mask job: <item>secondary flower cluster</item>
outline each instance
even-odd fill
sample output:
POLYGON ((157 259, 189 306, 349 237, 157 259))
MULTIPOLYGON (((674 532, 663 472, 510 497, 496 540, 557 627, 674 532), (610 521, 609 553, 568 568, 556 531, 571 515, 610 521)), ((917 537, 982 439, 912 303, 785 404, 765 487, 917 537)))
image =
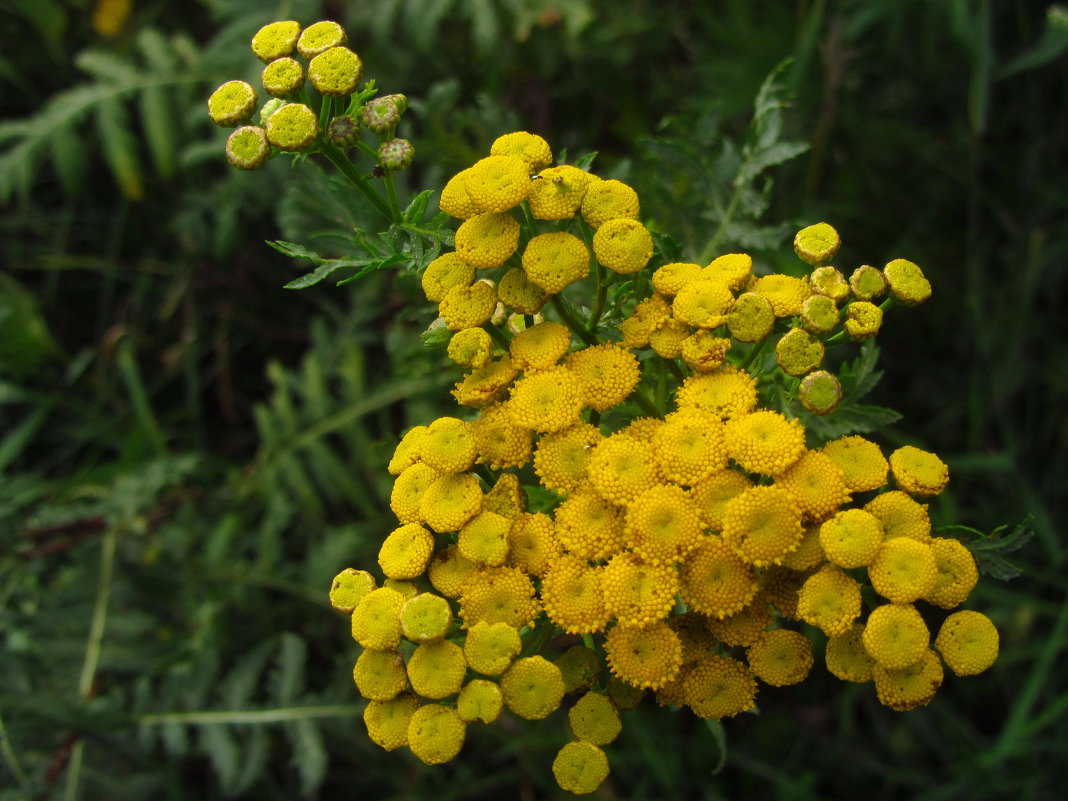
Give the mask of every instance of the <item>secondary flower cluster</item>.
POLYGON ((998 632, 980 612, 956 610, 978 581, 976 561, 960 540, 933 535, 925 501, 944 490, 949 470, 935 454, 907 445, 886 454, 875 442, 854 434, 819 443, 798 420, 760 404, 760 390, 772 381, 788 387, 812 414, 832 414, 843 393, 838 377, 822 368, 827 348, 874 336, 890 303, 917 304, 931 293, 921 269, 904 259, 843 274, 829 264, 840 244, 834 228, 823 223, 801 230, 793 243, 806 275, 755 275, 748 254, 724 254, 708 263, 657 263, 655 239, 639 220, 639 199, 633 188, 568 165, 553 166, 549 145, 538 136, 519 131, 496 139, 488 156, 447 182, 439 207, 460 220, 453 251, 434 260, 421 276, 425 295, 438 306, 450 358, 467 370, 452 394, 470 413, 413 427, 402 439, 387 469, 396 478, 390 504, 399 524, 381 543, 381 586, 369 571, 348 569, 335 579, 330 595, 335 607, 351 615, 351 634, 363 649, 353 669, 370 738, 387 750, 406 746, 425 763, 445 763, 460 752, 468 724, 495 722, 505 709, 524 719, 543 719, 565 704, 572 740, 561 747, 552 769, 562 789, 592 793, 610 772, 604 747, 621 732, 620 714, 651 692, 660 705, 685 706, 701 718, 727 718, 755 707, 758 687, 801 683, 819 658, 834 677, 873 684, 879 701, 899 711, 927 704, 943 681, 943 664, 960 676, 989 668, 997 655, 998 632), (592 275, 595 287, 584 295, 575 284, 592 275), (933 644, 929 621, 941 619, 933 644))

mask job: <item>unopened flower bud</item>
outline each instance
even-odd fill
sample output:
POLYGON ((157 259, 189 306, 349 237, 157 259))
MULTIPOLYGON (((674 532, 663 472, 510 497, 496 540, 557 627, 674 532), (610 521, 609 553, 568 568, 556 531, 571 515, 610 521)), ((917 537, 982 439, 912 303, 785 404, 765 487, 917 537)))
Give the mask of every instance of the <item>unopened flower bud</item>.
POLYGON ((255 111, 258 99, 255 89, 245 81, 233 80, 225 83, 218 87, 209 98, 208 103, 209 115, 215 124, 225 127, 234 127, 249 119, 255 111))
POLYGON ((356 91, 362 75, 362 62, 358 55, 346 47, 339 46, 328 49, 311 59, 308 69, 308 78, 320 93, 327 96, 346 96, 356 91))
POLYGON ((280 98, 271 98, 261 109, 259 115, 260 127, 265 126, 268 119, 273 114, 281 108, 286 105, 286 101, 280 98))
POLYGON ((823 343, 816 339, 804 329, 794 328, 788 332, 776 343, 775 354, 778 365, 788 374, 794 376, 801 376, 818 367, 822 361, 825 349, 823 343))
POLYGON ((302 87, 304 80, 304 71, 301 63, 290 57, 282 57, 271 62, 264 68, 261 79, 264 90, 276 98, 290 97, 302 87))
POLYGON ((347 42, 347 36, 341 25, 332 21, 320 21, 306 28, 300 35, 296 45, 299 52, 307 59, 311 59, 331 48, 343 45, 347 42))
POLYGON ((878 306, 866 301, 858 301, 850 304, 846 309, 847 317, 845 323, 845 331, 852 341, 859 341, 873 337, 877 334, 882 322, 883 312, 878 306))
POLYGON ((886 279, 882 272, 876 268, 868 265, 864 265, 854 270, 849 279, 850 288, 855 298, 862 301, 870 301, 880 296, 886 291, 887 285, 886 279))
POLYGON ((253 53, 262 61, 268 63, 282 57, 290 55, 293 51, 301 32, 301 25, 294 21, 278 21, 265 26, 258 31, 252 39, 251 45, 253 53))
POLYGON ((378 152, 381 166, 390 171, 402 170, 411 165, 414 157, 414 148, 407 139, 395 138, 384 143, 379 147, 378 152))
POLYGON ((290 103, 285 105, 269 117, 266 124, 266 133, 268 141, 273 145, 283 151, 298 151, 307 148, 315 139, 318 134, 318 118, 307 105, 296 103, 290 103))
POLYGON ((352 115, 345 114, 334 117, 329 123, 326 130, 327 139, 341 147, 351 146, 358 140, 360 127, 358 119, 352 115))
POLYGON ((886 265, 883 270, 891 292, 895 299, 907 305, 915 305, 926 300, 931 295, 931 286, 920 268, 914 263, 904 259, 895 259, 886 265))
POLYGON ((823 266, 815 269, 810 276, 810 286, 813 292, 829 297, 837 303, 841 302, 849 296, 850 288, 842 273, 832 266, 823 266))
POLYGON ((799 258, 809 264, 816 265, 829 261, 837 252, 841 244, 841 240, 837 231, 827 223, 818 223, 803 229, 796 234, 794 241, 794 249, 799 258))
POLYGON ((230 164, 240 169, 249 170, 260 167, 266 160, 270 151, 265 129, 255 126, 244 126, 235 130, 227 140, 226 149, 226 157, 230 164))
POLYGON ((839 379, 834 375, 824 370, 818 370, 810 373, 802 380, 799 391, 801 401, 805 408, 816 415, 824 415, 830 413, 839 405, 842 395, 842 389, 839 379))
POLYGON ((834 300, 826 295, 818 294, 813 294, 803 302, 801 312, 801 319, 804 326, 810 333, 818 335, 830 332, 837 324, 839 320, 839 312, 834 300))
POLYGON ((735 304, 728 316, 727 325, 732 337, 743 342, 756 342, 762 340, 771 332, 776 319, 772 305, 765 297, 750 292, 746 292, 738 296, 735 304))
POLYGON ((378 134, 385 134, 394 129, 407 106, 406 96, 399 94, 395 94, 372 99, 362 109, 361 113, 363 124, 370 130, 378 134))

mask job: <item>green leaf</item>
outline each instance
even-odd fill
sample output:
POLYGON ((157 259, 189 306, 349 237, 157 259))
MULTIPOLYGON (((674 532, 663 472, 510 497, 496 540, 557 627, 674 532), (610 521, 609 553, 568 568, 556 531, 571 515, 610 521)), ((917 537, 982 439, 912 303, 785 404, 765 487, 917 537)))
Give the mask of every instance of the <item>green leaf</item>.
POLYGON ((1023 571, 1004 558, 1006 554, 1019 550, 1033 538, 1035 531, 1031 524, 1032 517, 1028 515, 1007 534, 1004 533, 1009 526, 1001 526, 993 530, 990 535, 980 535, 980 539, 965 543, 976 558, 980 571, 1000 580, 1009 580, 1020 575, 1023 571))
POLYGON ((268 245, 286 255, 296 258, 304 258, 310 260, 317 265, 316 269, 283 285, 287 289, 303 289, 319 283, 338 269, 354 267, 362 268, 358 273, 339 282, 338 286, 360 277, 374 270, 393 265, 405 259, 391 257, 384 259, 363 258, 351 259, 325 259, 317 253, 299 244, 278 240, 280 241, 267 241, 268 245))
POLYGON ((200 728, 201 746, 208 756, 212 764, 224 794, 230 795, 234 792, 241 769, 239 750, 233 734, 227 725, 205 725, 200 728))
POLYGON ((77 67, 92 76, 104 82, 127 83, 135 81, 139 78, 139 73, 136 67, 128 62, 104 51, 94 51, 90 50, 79 53, 74 60, 77 67))
POLYGON ((766 169, 792 159, 810 149, 810 145, 806 142, 796 141, 783 141, 772 144, 753 153, 745 164, 741 174, 741 180, 749 180, 756 177, 766 169))
POLYGON ((839 377, 843 388, 843 406, 866 396, 878 383, 882 379, 883 372, 875 369, 879 358, 879 350, 874 339, 868 339, 862 343, 858 356, 852 361, 843 366, 839 373, 839 377))
POLYGON ((1018 73, 1042 67, 1061 56, 1068 48, 1068 8, 1060 4, 1053 4, 1048 7, 1046 14, 1046 23, 1039 41, 1032 47, 1022 53, 1000 69, 997 76, 1000 79, 1008 78, 1018 73))
POLYGON ((861 404, 853 404, 846 406, 841 406, 829 415, 821 416, 814 415, 802 409, 798 415, 807 430, 824 441, 829 441, 846 435, 870 433, 900 420, 902 415, 894 410, 878 406, 861 404))
POLYGON ((105 158, 120 189, 126 198, 132 200, 141 200, 144 194, 141 172, 136 149, 136 140, 131 133, 127 113, 122 103, 117 96, 103 98, 96 108, 95 119, 105 158))
POLYGON ((176 163, 177 139, 176 123, 166 91, 163 87, 151 86, 146 88, 139 94, 139 103, 142 125, 156 172, 164 179, 169 179, 174 175, 176 163))
POLYGON ((435 190, 424 190, 415 196, 403 213, 403 220, 407 223, 415 224, 421 222, 431 196, 435 190))
POLYGON ((306 646, 304 640, 292 632, 285 632, 279 637, 276 667, 272 679, 274 700, 283 705, 293 704, 304 690, 304 669, 306 658, 306 646))
POLYGON ((300 777, 301 793, 302 797, 311 797, 322 782, 325 775, 327 764, 327 755, 321 731, 312 720, 300 719, 286 727, 293 750, 292 758, 300 777))
POLYGON ((54 168, 67 195, 72 197, 76 195, 83 185, 87 161, 84 141, 80 139, 73 127, 63 127, 55 130, 48 140, 49 148, 54 168))

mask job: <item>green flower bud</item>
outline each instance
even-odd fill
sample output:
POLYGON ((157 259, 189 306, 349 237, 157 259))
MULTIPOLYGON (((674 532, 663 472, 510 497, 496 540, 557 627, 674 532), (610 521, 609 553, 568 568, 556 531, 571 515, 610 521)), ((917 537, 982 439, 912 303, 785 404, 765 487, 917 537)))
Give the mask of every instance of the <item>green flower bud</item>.
POLYGON ((880 296, 886 291, 887 285, 886 278, 880 270, 868 265, 863 265, 853 272, 849 280, 850 288, 855 298, 862 301, 870 301, 880 296))
POLYGON ((836 326, 839 320, 839 312, 835 301, 826 295, 818 294, 813 294, 803 302, 801 312, 802 323, 807 330, 813 334, 819 335, 828 333, 836 326))
POLYGON ((301 32, 301 25, 294 21, 278 21, 267 25, 260 29, 254 36, 251 43, 253 53, 263 62, 269 62, 288 55, 293 52, 301 32))
POLYGON ((818 223, 803 229, 796 234, 794 241, 794 249, 799 258, 809 264, 816 265, 829 261, 838 252, 841 242, 838 232, 827 223, 818 223))
POLYGON ((931 286, 920 268, 914 263, 904 259, 895 259, 886 265, 883 270, 891 292, 895 299, 907 305, 915 305, 926 300, 931 295, 931 286))
POLYGON ((347 36, 341 25, 332 21, 320 21, 308 27, 301 33, 296 45, 297 49, 305 58, 310 59, 333 47, 344 45, 347 41, 347 36))
POLYGON ((598 680, 601 670, 601 661, 596 652, 582 645, 573 645, 552 662, 560 669, 565 685, 565 693, 569 693, 590 688, 598 680))
POLYGON ((746 292, 738 296, 734 306, 727 319, 727 325, 732 337, 743 342, 756 342, 762 340, 771 332, 776 320, 772 304, 765 297, 750 292, 746 292))
POLYGON ((358 140, 360 127, 358 119, 352 115, 345 114, 334 117, 329 123, 326 130, 327 139, 340 147, 347 147, 352 145, 358 140))
POLYGON ((299 151, 308 147, 315 139, 318 134, 318 121, 316 116, 308 106, 297 103, 288 103, 271 115, 266 124, 266 132, 268 140, 271 144, 283 151, 299 151))
POLYGON ((270 148, 265 130, 256 126, 244 126, 235 130, 229 137, 226 144, 226 157, 230 164, 240 169, 249 170, 260 167, 266 160, 270 152, 270 148))
POLYGON ((883 312, 878 306, 866 301, 857 301, 846 307, 847 318, 845 322, 845 331, 852 341, 859 341, 873 337, 877 334, 882 322, 883 312))
POLYGON ((345 47, 339 46, 330 48, 311 59, 308 69, 308 78, 320 93, 327 96, 346 96, 356 91, 362 75, 362 62, 357 54, 345 47))
POLYGON ((280 98, 271 98, 261 109, 259 115, 259 121, 261 126, 265 126, 268 119, 273 114, 281 108, 286 105, 286 101, 280 98))
POLYGON ((834 375, 826 371, 820 370, 811 372, 801 382, 799 393, 801 401, 805 408, 816 415, 824 415, 833 411, 840 403, 842 396, 842 389, 839 379, 834 375))
POLYGON ((395 138, 384 143, 379 147, 378 152, 381 166, 388 170, 395 171, 402 170, 411 165, 414 157, 414 149, 409 141, 405 139, 395 138))
POLYGON ((225 83, 216 89, 209 98, 208 103, 209 115, 215 124, 225 127, 234 127, 249 119, 255 111, 258 100, 255 89, 245 81, 233 80, 225 83))
POLYGON ((775 350, 776 360, 780 367, 788 374, 794 376, 801 376, 815 369, 821 364, 825 351, 823 343, 801 328, 794 328, 785 334, 776 344, 775 350))
POLYGON ((364 125, 370 130, 378 134, 385 134, 395 128, 407 106, 406 96, 399 94, 393 94, 370 100, 362 109, 361 114, 364 125))
POLYGON ((302 65, 292 57, 282 57, 271 62, 263 69, 261 81, 264 89, 271 95, 277 98, 283 98, 291 96, 302 87, 304 80, 304 71, 302 65))
POLYGON ((842 273, 832 266, 823 266, 815 269, 810 276, 810 285, 813 292, 829 297, 836 303, 840 303, 849 296, 850 288, 842 273))

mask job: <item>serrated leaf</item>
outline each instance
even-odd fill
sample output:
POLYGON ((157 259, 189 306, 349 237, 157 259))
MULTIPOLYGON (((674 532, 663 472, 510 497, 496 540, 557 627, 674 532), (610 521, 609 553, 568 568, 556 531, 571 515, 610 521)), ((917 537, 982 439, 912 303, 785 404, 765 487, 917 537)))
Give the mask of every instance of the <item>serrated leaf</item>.
POLYGON ((429 52, 432 48, 439 24, 448 12, 454 0, 424 0, 416 4, 408 3, 405 8, 405 30, 420 52, 429 52))
POLYGON ((817 416, 806 412, 800 416, 806 429, 823 441, 828 441, 851 434, 860 434, 869 433, 896 422, 903 416, 894 410, 872 405, 854 404, 840 407, 829 415, 817 416))
POLYGON ((883 372, 875 369, 879 358, 879 350, 873 338, 863 341, 857 357, 842 368, 839 375, 843 388, 843 403, 846 404, 864 397, 875 387, 882 378, 883 372))
POLYGON ((267 763, 268 751, 268 740, 266 726, 252 726, 249 731, 245 745, 241 769, 239 774, 235 779, 233 792, 236 796, 245 793, 263 773, 267 763))
POLYGON ((49 138, 49 148, 53 166, 65 192, 72 197, 76 195, 83 185, 87 162, 85 146, 72 127, 57 128, 49 138))
POLYGON ((431 196, 435 190, 424 190, 415 196, 403 212, 403 218, 406 223, 417 223, 421 222, 431 196))
POLYGON ((495 4, 491 2, 481 2, 477 3, 465 3, 464 8, 470 15, 472 23, 472 38, 480 50, 484 52, 490 52, 497 46, 500 35, 500 24, 495 4))
POLYGON ((293 760, 300 779, 302 797, 310 797, 323 781, 327 765, 327 755, 321 732, 314 722, 305 718, 298 720, 286 727, 293 749, 293 760))
POLYGON ((807 151, 810 147, 809 143, 798 141, 786 141, 772 144, 753 153, 745 164, 742 172, 743 180, 751 179, 756 177, 767 168, 783 163, 807 151))
POLYGON ((246 709, 252 706, 255 690, 262 685, 262 675, 275 650, 275 643, 270 639, 258 644, 242 656, 233 670, 228 673, 221 682, 221 692, 222 706, 227 709, 234 710, 246 709))
POLYGON ((279 703, 285 705, 294 703, 304 689, 304 669, 306 657, 306 646, 304 640, 292 632, 285 632, 279 637, 276 667, 272 678, 274 698, 279 703))
POLYGON ((793 57, 788 57, 779 62, 766 77, 759 90, 754 102, 754 114, 757 119, 781 107, 783 102, 781 96, 784 90, 783 78, 786 70, 793 62, 793 57))
POLYGON ((137 80, 139 76, 138 68, 108 52, 90 50, 79 53, 74 60, 77 67, 83 71, 105 82, 124 83, 129 83, 137 80))
POLYGON ((155 170, 164 179, 170 179, 175 171, 177 143, 176 121, 165 89, 157 86, 144 88, 139 95, 139 104, 142 124, 155 170))
POLYGON ((241 769, 239 750, 233 734, 227 725, 206 725, 200 727, 200 733, 201 745, 211 762, 224 794, 230 795, 234 792, 241 769))
POLYGON ((164 35, 156 28, 147 27, 140 30, 137 35, 137 45, 145 62, 153 71, 168 74, 175 72, 178 68, 177 59, 171 46, 164 35))
POLYGON ((103 98, 96 107, 95 119, 105 158, 120 189, 125 197, 131 200, 139 200, 143 198, 144 190, 136 146, 136 140, 131 133, 127 113, 121 101, 115 96, 103 98))

